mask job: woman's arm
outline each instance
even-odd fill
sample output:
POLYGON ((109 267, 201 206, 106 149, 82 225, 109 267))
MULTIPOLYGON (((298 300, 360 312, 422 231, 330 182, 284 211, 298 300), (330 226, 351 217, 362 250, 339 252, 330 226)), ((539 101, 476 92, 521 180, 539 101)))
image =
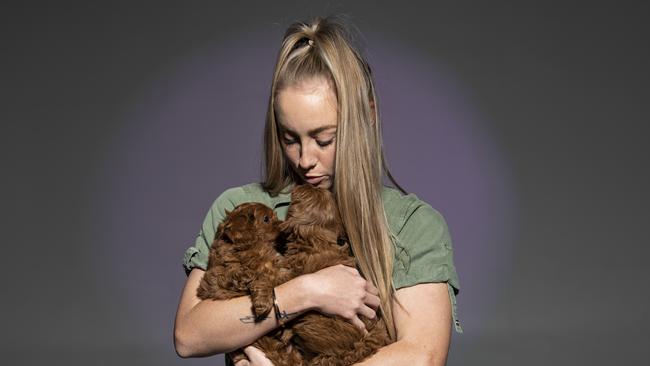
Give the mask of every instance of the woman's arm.
MULTIPOLYGON (((398 304, 394 307, 395 319, 397 330, 397 341, 380 349, 374 355, 360 363, 354 364, 358 366, 389 365, 415 365, 440 366, 445 365, 450 344, 451 330, 451 306, 446 283, 426 283, 404 288, 397 291, 396 296, 405 308, 401 308, 398 304)), ((247 352, 255 356, 255 362, 237 364, 237 366, 262 366, 270 365, 270 361, 258 350, 248 346, 247 352)))
POLYGON ((429 365, 440 366, 445 365, 449 349, 451 334, 451 305, 446 282, 441 283, 425 283, 399 289, 396 293, 396 298, 403 304, 403 309, 397 304, 394 308, 394 315, 397 331, 397 341, 380 349, 377 353, 363 362, 355 364, 359 366, 384 365, 429 365))
MULTIPOLYGON (((253 321, 251 309, 252 304, 249 295, 227 300, 202 300, 195 294, 205 271, 195 268, 189 275, 184 288, 176 315, 174 331, 174 340, 176 351, 180 357, 198 357, 229 352, 253 342, 278 325, 273 310, 266 319, 257 323, 253 321)), ((278 297, 283 299, 284 311, 301 313, 307 309, 306 302, 299 295, 304 293, 302 279, 297 278, 275 288, 278 297), (285 296, 289 291, 294 296, 285 296)))
MULTIPOLYGON (((177 312, 174 331, 174 342, 177 354, 182 357, 206 356, 231 351, 250 344, 278 325, 273 310, 266 319, 258 323, 252 322, 251 302, 250 297, 246 296, 227 300, 201 300, 195 294, 202 278, 204 271, 194 268, 189 275, 183 291, 177 312)), ((379 302, 376 289, 361 277, 356 270, 342 265, 336 265, 311 274, 300 276, 275 288, 280 309, 294 316, 311 309, 341 316, 363 328, 363 323, 358 319, 358 315, 373 317, 379 302)))
POLYGON ((267 319, 258 323, 246 323, 246 317, 251 314, 251 302, 249 297, 245 296, 228 300, 202 300, 196 296, 197 289, 204 274, 203 270, 195 268, 189 274, 181 297, 176 316, 174 330, 174 343, 177 354, 182 357, 205 356, 232 351, 245 344, 252 342, 276 326, 274 319, 267 319))

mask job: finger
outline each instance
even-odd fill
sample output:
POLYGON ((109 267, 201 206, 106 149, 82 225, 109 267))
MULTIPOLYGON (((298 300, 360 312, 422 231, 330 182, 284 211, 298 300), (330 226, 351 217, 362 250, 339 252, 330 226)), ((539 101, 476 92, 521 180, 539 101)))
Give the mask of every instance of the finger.
POLYGON ((238 351, 234 353, 234 356, 233 353, 229 353, 227 356, 233 361, 235 366, 250 366, 250 362, 249 361, 246 357, 247 357, 241 348, 240 350, 236 350, 238 351))
POLYGON ((369 319, 374 319, 376 316, 376 311, 373 309, 369 307, 364 305, 365 306, 360 307, 358 311, 358 314, 362 315, 369 319))
POLYGON ((264 352, 253 346, 249 346, 244 349, 244 351, 250 361, 250 365, 272 365, 271 361, 267 358, 264 352))
POLYGON ((369 281, 367 281, 366 286, 366 291, 369 292, 374 295, 379 295, 379 290, 369 281))
POLYGON ((380 298, 377 296, 370 293, 366 293, 366 295, 364 299, 364 303, 370 307, 376 310, 379 307, 380 303, 380 298))
POLYGON ((357 317, 359 316, 355 316, 355 317, 351 319, 352 324, 362 330, 366 331, 365 324, 357 317))
POLYGON ((248 346, 244 348, 244 352, 248 358, 251 362, 255 362, 255 358, 259 358, 260 354, 264 355, 262 351, 253 346, 248 346))
POLYGON ((243 348, 243 352, 244 352, 246 356, 250 358, 250 354, 254 352, 254 347, 252 346, 248 346, 243 348))

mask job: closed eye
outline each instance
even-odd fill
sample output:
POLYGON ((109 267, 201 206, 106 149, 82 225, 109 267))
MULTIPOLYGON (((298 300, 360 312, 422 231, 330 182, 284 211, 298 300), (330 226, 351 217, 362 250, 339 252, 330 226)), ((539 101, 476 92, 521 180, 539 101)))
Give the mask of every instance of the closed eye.
POLYGON ((291 134, 289 134, 286 130, 282 135, 282 139, 285 144, 288 145, 294 144, 298 142, 298 140, 291 134))
POLYGON ((322 147, 324 147, 330 145, 334 140, 334 138, 331 139, 326 141, 321 141, 317 140, 317 144, 322 147))

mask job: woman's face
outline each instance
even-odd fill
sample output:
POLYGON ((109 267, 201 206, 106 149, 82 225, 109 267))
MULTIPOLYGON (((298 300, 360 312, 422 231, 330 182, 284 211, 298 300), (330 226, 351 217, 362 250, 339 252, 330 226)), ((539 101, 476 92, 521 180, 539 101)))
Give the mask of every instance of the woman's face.
POLYGON ((284 88, 277 95, 276 114, 280 129, 280 139, 285 154, 294 169, 304 182, 330 190, 333 184, 334 174, 337 121, 337 100, 333 89, 325 78, 314 78, 295 85, 284 88))

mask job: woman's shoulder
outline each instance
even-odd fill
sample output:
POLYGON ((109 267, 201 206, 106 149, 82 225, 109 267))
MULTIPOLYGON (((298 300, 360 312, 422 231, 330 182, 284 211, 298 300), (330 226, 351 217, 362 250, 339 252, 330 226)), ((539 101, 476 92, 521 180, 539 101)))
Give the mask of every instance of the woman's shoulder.
POLYGON ((438 227, 446 225, 443 217, 441 213, 426 202, 421 199, 414 193, 409 193, 405 194, 393 187, 383 186, 382 198, 387 219, 392 232, 395 234, 399 234, 407 222, 414 223, 421 225, 433 225, 438 227))
POLYGON ((226 189, 218 196, 224 199, 237 200, 246 199, 252 197, 260 195, 264 192, 260 183, 254 182, 253 183, 243 184, 245 185, 231 187, 226 189))
POLYGON ((263 195, 264 191, 260 183, 253 182, 239 186, 235 186, 227 188, 220 194, 217 197, 214 201, 216 205, 223 205, 228 203, 235 206, 239 204, 244 202, 248 202, 263 195))
POLYGON ((276 201, 285 199, 287 195, 283 194, 273 197, 266 191, 264 189, 261 183, 257 182, 253 182, 239 186, 230 187, 223 191, 214 201, 211 208, 221 211, 223 208, 230 209, 242 203, 251 202, 259 202, 272 207, 276 201))

